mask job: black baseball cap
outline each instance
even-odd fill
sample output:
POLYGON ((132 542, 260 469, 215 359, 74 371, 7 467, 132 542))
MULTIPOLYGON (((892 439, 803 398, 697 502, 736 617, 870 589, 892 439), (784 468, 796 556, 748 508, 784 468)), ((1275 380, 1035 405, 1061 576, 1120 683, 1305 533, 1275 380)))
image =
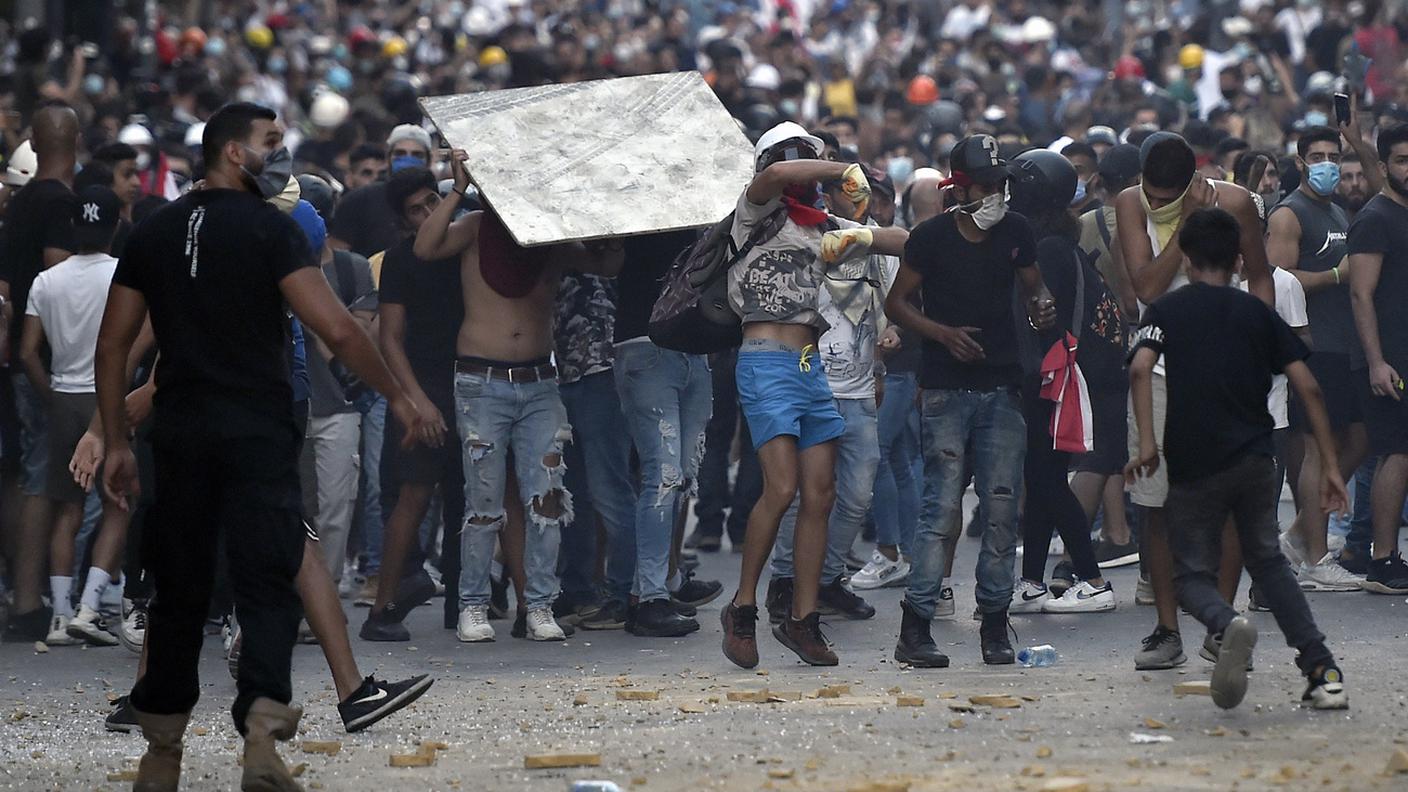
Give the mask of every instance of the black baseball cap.
POLYGON ((111 228, 116 226, 120 219, 121 201, 109 187, 98 185, 90 185, 79 192, 74 221, 77 228, 111 228))
POLYGON ((954 177, 963 176, 975 183, 984 184, 994 184, 1007 179, 1010 173, 1007 161, 1000 156, 999 145, 994 137, 984 134, 977 134, 960 139, 954 146, 949 156, 950 169, 954 177))
POLYGON ((1098 162, 1098 172, 1102 180, 1108 185, 1124 184, 1138 177, 1141 171, 1141 160, 1139 147, 1129 144, 1117 144, 1107 150, 1098 162))

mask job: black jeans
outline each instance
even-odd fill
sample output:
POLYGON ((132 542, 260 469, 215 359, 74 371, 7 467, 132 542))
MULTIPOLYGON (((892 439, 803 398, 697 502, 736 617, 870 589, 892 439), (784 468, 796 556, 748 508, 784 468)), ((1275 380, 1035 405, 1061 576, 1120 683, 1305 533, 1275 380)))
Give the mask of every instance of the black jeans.
POLYGON ((1022 578, 1042 583, 1053 533, 1059 532, 1069 554, 1077 576, 1083 580, 1101 577, 1090 538, 1090 527, 1083 509, 1069 486, 1070 453, 1055 451, 1048 427, 1054 403, 1037 397, 1033 388, 1024 397, 1024 412, 1027 424, 1027 450, 1024 463, 1025 505, 1022 518, 1024 551, 1022 578))
POLYGON ((1218 594, 1217 585, 1221 535, 1228 516, 1233 516, 1246 568, 1290 646, 1298 650, 1297 663, 1304 673, 1334 661, 1287 560, 1280 552, 1277 512, 1280 491, 1276 486, 1276 464, 1270 456, 1247 455, 1227 469, 1191 482, 1172 482, 1165 508, 1169 540, 1175 564, 1175 582, 1180 603, 1213 634, 1221 634, 1238 613, 1218 594))
POLYGON ((219 540, 223 536, 234 599, 244 636, 232 716, 242 734, 245 717, 254 699, 264 697, 286 704, 291 700, 291 655, 303 609, 294 582, 303 557, 305 535, 301 520, 297 467, 297 439, 293 426, 266 419, 263 427, 244 417, 239 424, 252 429, 241 432, 228 431, 227 417, 212 409, 204 415, 164 421, 159 414, 152 436, 156 496, 147 526, 148 563, 157 593, 150 607, 148 630, 148 671, 133 689, 131 700, 137 710, 158 715, 190 712, 200 696, 198 669, 206 613, 214 584, 219 540))
POLYGON ((739 423, 738 397, 735 376, 737 353, 735 349, 711 355, 713 394, 713 411, 705 431, 706 445, 699 472, 698 496, 695 506, 698 533, 705 536, 722 536, 725 529, 725 510, 730 510, 727 519, 727 532, 733 544, 741 546, 746 533, 747 519, 760 495, 762 487, 761 468, 752 445, 746 422, 739 423), (741 453, 736 478, 731 488, 728 475, 731 448, 736 433, 740 434, 741 453))

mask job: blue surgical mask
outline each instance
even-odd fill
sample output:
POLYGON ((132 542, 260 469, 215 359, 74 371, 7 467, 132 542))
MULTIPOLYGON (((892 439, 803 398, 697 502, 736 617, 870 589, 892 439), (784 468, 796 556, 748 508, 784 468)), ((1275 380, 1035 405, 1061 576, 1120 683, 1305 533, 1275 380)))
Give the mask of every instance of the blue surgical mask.
POLYGON ((1334 193, 1341 177, 1340 167, 1338 163, 1325 161, 1309 165, 1307 182, 1313 191, 1319 196, 1326 197, 1334 193))
POLYGON ((270 74, 279 75, 283 74, 287 71, 288 63, 285 58, 277 56, 271 56, 267 62, 267 69, 270 74))
POLYGON ((1087 196, 1087 180, 1078 179, 1076 185, 1075 193, 1071 201, 1071 205, 1078 205, 1084 202, 1087 196))
POLYGON ((83 78, 83 89, 85 93, 91 96, 96 96, 102 93, 105 87, 105 81, 101 75, 93 74, 89 74, 83 78))
POLYGON ((887 174, 897 187, 907 181, 914 171, 914 166, 913 159, 909 157, 901 156, 899 157, 892 157, 888 160, 887 169, 887 174))
POLYGON ((352 88, 353 78, 350 72, 343 66, 338 63, 328 68, 325 78, 329 86, 339 93, 345 93, 352 88))
POLYGON ((1318 111, 1308 111, 1304 117, 1304 121, 1309 126, 1327 126, 1329 121, 1328 117, 1325 113, 1318 111))
POLYGON ((205 55, 214 58, 218 58, 224 55, 226 48, 225 41, 221 38, 212 38, 207 41, 203 51, 205 55))

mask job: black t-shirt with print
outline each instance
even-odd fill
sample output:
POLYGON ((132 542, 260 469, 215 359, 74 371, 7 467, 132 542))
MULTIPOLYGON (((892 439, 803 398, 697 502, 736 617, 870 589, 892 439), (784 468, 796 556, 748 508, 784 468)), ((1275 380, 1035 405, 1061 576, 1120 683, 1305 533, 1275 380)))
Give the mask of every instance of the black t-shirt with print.
POLYGON ((56 179, 32 180, 16 193, 8 203, 0 250, 0 279, 9 283, 10 300, 14 307, 10 331, 12 350, 18 350, 29 291, 35 278, 44 268, 44 248, 55 248, 77 253, 73 222, 78 202, 76 196, 68 186, 56 179))
POLYGON ((160 353, 155 372, 157 410, 201 411, 213 403, 238 404, 254 415, 292 422, 292 395, 288 357, 288 311, 278 284, 301 267, 316 266, 302 231, 293 220, 249 191, 208 189, 192 192, 162 207, 132 231, 112 282, 144 293, 160 353))
POLYGON ((977 327, 982 331, 975 340, 984 348, 985 358, 974 363, 963 363, 954 358, 940 342, 924 339, 921 386, 927 389, 964 389, 985 390, 1020 385, 1022 374, 1014 327, 1013 298, 1017 270, 1035 265, 1036 244, 1030 223, 1022 216, 1009 212, 979 243, 970 242, 959 233, 953 213, 940 214, 912 230, 904 250, 904 264, 922 276, 923 313, 931 320, 952 327, 977 327))
POLYGON ((1273 376, 1284 372, 1285 367, 1310 355, 1307 347, 1275 312, 1258 299, 1239 289, 1192 283, 1162 297, 1146 308, 1134 348, 1148 347, 1163 355, 1168 392, 1164 450, 1171 482, 1189 482, 1226 470, 1246 455, 1273 455, 1272 435, 1274 424, 1266 406, 1273 376))
POLYGON ((382 262, 379 302, 403 305, 406 313, 404 341, 405 352, 420 378, 422 371, 441 370, 451 374, 456 356, 456 341, 464 315, 460 257, 455 256, 428 262, 416 257, 413 252, 414 238, 403 238, 388 249, 382 262))
MULTIPOLYGON (((1378 322, 1381 350, 1383 358, 1403 374, 1403 366, 1408 366, 1408 209, 1381 193, 1369 200, 1351 222, 1348 232, 1348 254, 1382 254, 1382 265, 1373 300, 1378 322)), ((1367 368, 1367 360, 1361 343, 1351 347, 1352 365, 1357 370, 1367 368)))

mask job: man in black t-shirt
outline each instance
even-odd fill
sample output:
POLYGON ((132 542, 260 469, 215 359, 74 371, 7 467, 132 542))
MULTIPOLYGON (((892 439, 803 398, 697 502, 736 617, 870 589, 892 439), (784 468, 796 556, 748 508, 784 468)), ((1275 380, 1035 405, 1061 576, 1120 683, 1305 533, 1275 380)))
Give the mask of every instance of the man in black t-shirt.
POLYGON ((1352 308, 1361 346, 1354 349, 1353 378, 1359 390, 1359 401, 1374 453, 1382 456, 1372 487, 1373 541, 1364 589, 1375 593, 1408 594, 1408 567, 1397 552, 1401 510, 1408 487, 1408 403, 1405 399, 1403 374, 1408 372, 1408 222, 1408 124, 1381 131, 1377 143, 1380 166, 1388 184, 1351 221, 1348 232, 1352 308))
POLYGON ((971 469, 986 522, 977 575, 977 602, 982 615, 981 639, 984 662, 1008 665, 1016 660, 1007 636, 1008 610, 1013 594, 1018 507, 1026 445, 1026 429, 1019 390, 1022 376, 1013 315, 1013 291, 1020 280, 1029 324, 1045 330, 1055 322, 1054 303, 1035 265, 1035 238, 1027 219, 1007 211, 1005 192, 1009 172, 993 138, 980 134, 958 141, 951 155, 952 175, 945 185, 953 188, 958 208, 929 220, 912 231, 886 305, 887 315, 899 325, 923 337, 922 402, 925 488, 936 495, 923 501, 938 512, 922 514, 914 542, 913 566, 903 607, 903 621, 896 660, 931 667, 947 666, 928 630, 942 586, 946 558, 945 541, 962 530, 962 498, 971 469), (910 303, 910 295, 922 287, 923 312, 910 303))
MULTIPOLYGON (((0 310, 8 337, 8 357, 18 370, 21 328, 31 285, 40 272, 70 257, 78 249, 74 240, 73 218, 77 213, 77 200, 72 190, 78 131, 77 117, 70 108, 54 106, 37 110, 33 120, 33 143, 38 162, 34 178, 9 201, 0 252, 0 310)), ((45 485, 48 463, 48 437, 45 410, 33 386, 22 372, 16 371, 12 377, 16 407, 21 427, 20 448, 25 499, 19 522, 18 556, 14 561, 14 610, 5 631, 5 639, 25 642, 45 639, 51 615, 40 601, 51 523, 45 485)))
MULTIPOLYGON (((398 211, 391 208, 387 201, 387 182, 376 181, 346 194, 340 202, 329 226, 329 244, 335 249, 348 249, 365 257, 370 257, 393 246, 403 237, 398 211)), ((429 167, 431 160, 431 142, 429 134, 416 125, 404 124, 394 128, 387 140, 387 165, 391 173, 410 167, 429 167)))
POLYGON ((1149 475, 1161 465, 1155 430, 1153 383, 1155 366, 1161 360, 1166 371, 1167 407, 1163 454, 1168 466, 1167 525, 1179 604, 1207 627, 1217 657, 1211 685, 1214 703, 1223 708, 1235 707, 1246 694, 1248 665, 1257 639, 1256 628, 1224 599, 1216 586, 1224 525, 1233 517, 1245 566, 1291 646, 1298 650, 1297 663, 1309 682, 1303 699, 1316 709, 1343 709, 1348 706, 1340 672, 1315 623, 1295 575, 1279 547, 1278 503, 1281 488, 1273 456, 1273 422, 1266 405, 1273 375, 1284 373, 1301 401, 1324 462, 1319 487, 1321 508, 1343 511, 1347 498, 1322 393, 1304 361, 1310 352, 1283 321, 1260 300, 1229 285, 1239 252, 1241 229, 1236 219, 1223 209, 1199 209, 1182 221, 1178 243, 1188 261, 1189 283, 1146 307, 1129 371, 1139 450, 1124 470, 1127 482, 1149 475))
MULTIPOLYGON (((426 168, 412 167, 396 172, 384 186, 389 210, 397 212, 404 236, 386 252, 381 269, 379 341, 383 356, 435 431, 432 442, 403 451, 398 441, 400 433, 393 419, 385 436, 381 469, 384 527, 381 574, 374 604, 359 634, 366 641, 408 641, 411 637, 403 622, 408 612, 434 594, 421 567, 425 559, 418 542, 418 532, 438 485, 441 491, 445 534, 442 575, 448 591, 456 590, 458 574, 458 532, 464 515, 463 476, 454 417, 453 366, 457 333, 464 316, 459 261, 457 256, 430 262, 419 259, 412 251, 416 231, 439 201, 435 179, 426 168)), ((453 626, 458 613, 452 596, 447 604, 447 626, 453 626)))
POLYGON ((127 389, 126 359, 148 313, 159 349, 152 433, 156 494, 148 536, 156 597, 152 606, 147 670, 129 699, 149 746, 139 766, 138 785, 174 789, 179 782, 182 736, 199 693, 198 662, 221 533, 227 533, 230 578, 244 636, 233 716, 245 740, 243 785, 297 789, 273 742, 294 735, 302 711, 291 707, 291 653, 302 609, 294 580, 302 561, 304 541, 297 470, 298 443, 287 359, 285 302, 362 379, 389 398, 390 409, 420 437, 426 432, 417 410, 321 274, 298 225, 263 200, 281 191, 288 176, 277 171, 282 135, 273 110, 239 102, 218 110, 208 121, 203 140, 207 187, 162 207, 135 231, 114 276, 97 345, 97 385, 107 456, 103 479, 104 494, 126 509, 137 475, 124 406, 127 389))

